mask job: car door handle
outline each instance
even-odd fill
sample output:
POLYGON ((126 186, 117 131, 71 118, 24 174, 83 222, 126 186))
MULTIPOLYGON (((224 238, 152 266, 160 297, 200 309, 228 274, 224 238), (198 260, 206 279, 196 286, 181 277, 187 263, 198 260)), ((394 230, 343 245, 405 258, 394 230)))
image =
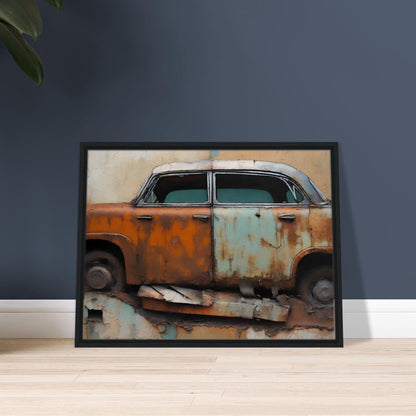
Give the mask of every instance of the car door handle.
POLYGON ((199 220, 203 222, 207 222, 209 220, 209 216, 207 215, 202 215, 196 214, 192 216, 194 217, 193 218, 197 220, 199 220))
POLYGON ((279 215, 279 219, 286 221, 294 221, 296 218, 296 216, 292 214, 281 214, 283 215, 279 215))
POLYGON ((150 215, 140 215, 142 216, 138 216, 137 219, 140 220, 152 220, 152 216, 150 215))

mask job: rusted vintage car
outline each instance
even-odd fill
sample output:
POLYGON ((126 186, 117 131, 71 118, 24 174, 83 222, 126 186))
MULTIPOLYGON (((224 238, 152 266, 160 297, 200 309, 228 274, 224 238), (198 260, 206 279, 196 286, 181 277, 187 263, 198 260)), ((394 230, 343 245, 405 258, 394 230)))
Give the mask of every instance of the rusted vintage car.
POLYGON ((333 303, 332 266, 332 205, 307 175, 289 165, 271 162, 248 160, 210 160, 194 162, 165 164, 154 169, 135 198, 127 203, 92 204, 87 206, 86 236, 86 288, 94 290, 124 291, 127 285, 153 284, 240 292, 247 297, 255 295, 274 297, 281 293, 299 295, 307 302, 323 307, 333 303))

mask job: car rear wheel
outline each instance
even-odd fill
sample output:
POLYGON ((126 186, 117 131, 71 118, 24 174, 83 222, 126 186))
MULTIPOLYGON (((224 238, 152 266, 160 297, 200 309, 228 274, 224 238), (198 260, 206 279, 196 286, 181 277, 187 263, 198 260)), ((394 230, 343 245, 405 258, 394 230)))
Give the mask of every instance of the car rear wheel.
POLYGON ((85 260, 86 270, 86 289, 93 290, 120 292, 125 289, 124 272, 124 268, 120 260, 116 256, 109 252, 101 250, 92 250, 86 254, 85 260))
POLYGON ((300 280, 298 287, 298 293, 306 303, 314 306, 323 307, 332 306, 334 299, 334 291, 333 284, 332 267, 328 265, 323 265, 321 266, 317 266, 304 272, 300 280))

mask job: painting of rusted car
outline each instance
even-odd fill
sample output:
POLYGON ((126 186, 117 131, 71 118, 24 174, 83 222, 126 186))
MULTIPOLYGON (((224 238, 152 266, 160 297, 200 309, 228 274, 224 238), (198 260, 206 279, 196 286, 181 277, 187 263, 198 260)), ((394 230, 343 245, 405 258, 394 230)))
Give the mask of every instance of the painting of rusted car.
POLYGON ((213 159, 206 160, 176 161, 155 166, 129 202, 91 203, 86 205, 83 286, 86 295, 117 297, 124 300, 130 295, 130 304, 137 309, 155 312, 160 315, 174 314, 185 319, 194 317, 247 320, 285 326, 285 322, 293 321, 287 328, 297 326, 296 317, 316 328, 322 320, 330 331, 334 329, 333 212, 331 200, 327 198, 310 177, 294 166, 276 161, 249 159, 213 159))

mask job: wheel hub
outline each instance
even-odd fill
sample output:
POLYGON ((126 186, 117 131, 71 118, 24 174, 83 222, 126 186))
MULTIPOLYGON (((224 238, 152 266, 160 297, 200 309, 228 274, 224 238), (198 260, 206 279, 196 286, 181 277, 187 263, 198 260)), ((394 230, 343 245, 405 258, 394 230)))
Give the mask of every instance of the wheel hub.
POLYGON ((105 267, 101 265, 97 265, 90 268, 87 273, 86 279, 89 286, 93 289, 100 290, 110 288, 113 282, 112 276, 110 271, 105 267))
POLYGON ((318 281, 313 288, 312 293, 314 298, 318 301, 322 303, 327 304, 332 302, 334 297, 333 283, 327 279, 323 279, 318 281))

